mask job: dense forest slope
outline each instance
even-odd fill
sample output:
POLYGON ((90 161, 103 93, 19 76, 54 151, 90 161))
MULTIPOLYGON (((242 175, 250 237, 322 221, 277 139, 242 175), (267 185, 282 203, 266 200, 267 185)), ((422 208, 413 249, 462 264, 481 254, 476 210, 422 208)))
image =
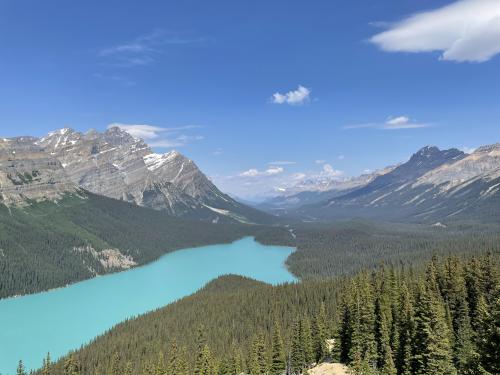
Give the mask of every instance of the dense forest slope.
POLYGON ((350 365, 355 374, 498 374, 500 361, 500 299, 498 257, 498 253, 486 257, 433 259, 426 267, 410 268, 380 267, 374 272, 362 272, 352 277, 299 283, 274 287, 236 276, 228 276, 217 279, 195 294, 166 307, 119 325, 89 345, 61 360, 50 368, 52 374, 63 374, 63 368, 75 370, 72 374, 180 374, 235 375, 243 372, 247 374, 282 374, 286 367, 290 374, 299 374, 314 363, 330 357, 350 365))
POLYGON ((55 202, 44 201, 24 207, 8 207, 0 204, 0 298, 9 296, 36 292, 60 286, 106 273, 124 269, 149 262, 170 251, 182 248, 230 242, 247 235, 254 235, 270 241, 286 243, 291 236, 287 231, 283 229, 240 224, 214 224, 205 222, 185 220, 170 216, 163 212, 141 207, 122 201, 82 192, 78 195, 66 195, 62 200, 55 202))
POLYGON ((329 277, 353 273, 365 267, 371 268, 385 261, 394 264, 416 264, 427 261, 432 255, 466 254, 496 251, 500 248, 500 232, 498 226, 470 223, 454 224, 447 227, 409 224, 388 224, 359 220, 354 220, 330 224, 312 223, 299 223, 284 228, 241 224, 216 224, 178 219, 157 211, 86 192, 83 196, 68 196, 59 202, 40 202, 21 208, 0 206, 0 297, 37 292, 93 277, 99 274, 118 271, 149 262, 172 250, 209 244, 230 242, 251 234, 264 244, 296 246, 297 250, 287 260, 288 269, 302 279, 329 277))
POLYGON ((369 269, 377 266, 384 262, 395 265, 417 265, 427 261, 434 255, 446 256, 450 255, 479 254, 489 251, 500 251, 500 226, 496 224, 484 224, 472 221, 433 225, 429 225, 388 223, 357 219, 358 220, 339 221, 332 223, 304 223, 293 225, 292 232, 295 236, 297 251, 290 255, 287 261, 288 268, 301 279, 329 277, 354 273, 364 268, 369 269))

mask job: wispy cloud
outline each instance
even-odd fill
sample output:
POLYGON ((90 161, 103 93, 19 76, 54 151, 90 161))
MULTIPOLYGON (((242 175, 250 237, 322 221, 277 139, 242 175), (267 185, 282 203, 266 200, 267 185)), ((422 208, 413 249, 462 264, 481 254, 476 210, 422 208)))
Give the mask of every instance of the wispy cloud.
POLYGON ((223 154, 224 153, 222 148, 217 148, 216 150, 211 153, 215 156, 219 156, 223 154))
POLYGON ((465 146, 463 146, 460 150, 468 154, 472 154, 477 148, 465 146))
POLYGON ((261 171, 255 168, 252 168, 243 172, 242 172, 237 176, 242 177, 253 177, 272 176, 283 173, 284 172, 284 168, 283 167, 275 166, 271 166, 265 170, 261 171))
POLYGON ((299 85, 297 89, 285 93, 281 93, 277 92, 272 95, 271 99, 271 103, 278 104, 300 105, 310 100, 311 90, 301 85, 299 85))
POLYGON ((440 59, 459 62, 485 62, 500 52, 500 0, 460 0, 443 7, 413 15, 389 26, 387 30, 372 37, 370 41, 385 51, 392 52, 410 52, 414 53, 438 51, 442 52, 440 59))
POLYGON ((107 128, 117 127, 125 131, 135 137, 140 138, 147 142, 149 146, 154 147, 163 148, 182 147, 189 143, 203 139, 203 136, 187 134, 184 132, 200 128, 198 125, 189 125, 178 127, 162 127, 144 124, 136 124, 110 123, 107 128))
POLYGON ((167 46, 182 45, 205 42, 208 38, 198 37, 191 37, 180 33, 168 32, 161 29, 157 29, 150 33, 116 45, 103 48, 98 51, 98 55, 103 60, 105 64, 122 67, 131 67, 151 65, 156 61, 159 55, 163 54, 167 46))
POLYGON ((384 122, 377 122, 356 124, 352 124, 341 127, 346 130, 358 129, 369 128, 374 128, 384 130, 394 130, 411 129, 426 128, 432 126, 428 123, 422 123, 410 118, 407 116, 398 116, 394 117, 390 117, 384 122))
POLYGON ((289 161, 283 160, 281 161, 275 161, 267 163, 269 165, 282 165, 280 166, 293 165, 297 163, 294 161, 289 161))

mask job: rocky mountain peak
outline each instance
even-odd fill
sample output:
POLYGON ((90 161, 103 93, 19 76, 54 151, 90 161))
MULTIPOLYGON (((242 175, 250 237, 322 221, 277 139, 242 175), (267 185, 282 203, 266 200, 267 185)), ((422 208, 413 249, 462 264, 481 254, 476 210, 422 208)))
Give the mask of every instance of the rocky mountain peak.
POLYGON ((494 143, 496 144, 482 146, 476 149, 473 153, 474 154, 486 153, 495 152, 500 152, 500 143, 494 143))
POLYGON ((466 155, 463 151, 453 148, 446 150, 441 150, 435 146, 425 146, 418 151, 410 157, 410 162, 421 161, 428 162, 432 163, 436 161, 440 162, 444 160, 453 160, 462 157, 466 155))
POLYGON ((123 144, 138 142, 143 142, 141 140, 131 135, 131 134, 117 126, 114 126, 107 129, 103 134, 104 139, 109 143, 118 145, 123 144))

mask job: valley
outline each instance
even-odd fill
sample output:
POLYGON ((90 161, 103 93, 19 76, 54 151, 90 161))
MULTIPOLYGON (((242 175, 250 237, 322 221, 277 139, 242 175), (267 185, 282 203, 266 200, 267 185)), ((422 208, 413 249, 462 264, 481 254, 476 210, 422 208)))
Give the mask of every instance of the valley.
POLYGON ((96 337, 104 333, 118 323, 159 308, 195 292, 211 280, 225 274, 236 274, 271 284, 278 284, 297 280, 284 268, 284 261, 293 249, 291 248, 260 245, 251 238, 246 238, 229 244, 210 246, 181 250, 168 254, 149 265, 111 275, 98 277, 59 289, 27 296, 0 300, 0 343, 10 342, 8 346, 2 345, 0 351, 0 374, 13 374, 19 358, 23 358, 27 369, 38 369, 48 350, 55 359, 90 342, 96 337), (33 311, 40 312, 33 317, 33 311), (74 303, 68 304, 69 299, 74 303))
MULTIPOLYGON (((222 193, 191 161, 175 151, 158 155, 144 142, 113 126, 104 133, 92 131, 81 133, 65 128, 41 138, 23 137, 4 139, 0 145, 0 250, 0 321, 11 323, 0 327, 0 341, 12 343, 0 351, 1 375, 12 375, 19 358, 25 369, 35 370, 42 365, 45 353, 50 351, 51 361, 45 361, 45 373, 84 374, 155 374, 159 371, 172 371, 168 375, 188 375, 201 365, 184 351, 196 353, 205 363, 207 375, 255 373, 271 366, 295 366, 295 371, 343 371, 343 367, 327 366, 327 362, 346 363, 360 371, 377 357, 383 368, 383 353, 363 352, 363 361, 355 357, 342 330, 346 304, 357 292, 369 307, 365 314, 381 314, 376 306, 390 297, 381 288, 388 273, 392 284, 411 284, 412 304, 424 295, 414 274, 421 274, 434 256, 444 260, 439 263, 440 293, 447 298, 443 267, 459 261, 465 276, 480 258, 482 271, 493 283, 481 287, 489 307, 494 310, 500 242, 498 208, 498 145, 484 146, 469 154, 454 149, 422 148, 407 161, 349 180, 328 180, 300 182, 291 195, 278 197, 252 208, 222 193), (203 317, 192 311, 174 312, 188 302, 209 313, 203 317), (168 370, 167 363, 174 352, 183 363, 180 369, 168 370), (276 330, 280 330, 282 357, 270 360, 276 347, 276 330), (225 333, 213 329, 224 325, 223 315, 234 323, 225 333), (206 329, 202 346, 195 327, 206 329), (324 326, 318 339, 318 313, 322 316, 324 326), (337 344, 327 351, 322 345, 326 341, 337 344), (315 344, 303 346, 309 335, 315 344), (244 310, 227 310, 234 303, 244 310), (170 327, 157 333, 158 324, 170 327), (31 336, 29 346, 21 337, 31 336), (368 289, 358 291, 358 282, 368 289)), ((392 367, 401 369, 396 343, 391 341, 392 367)), ((396 291, 392 290, 391 314, 396 314, 404 296, 395 297, 396 291)), ((459 366, 452 358, 460 348, 444 347, 450 354, 445 366, 459 366)), ((389 345, 367 327, 363 337, 377 336, 376 346, 389 345)), ((436 309, 436 320, 442 309, 456 309, 449 304, 436 309)), ((468 309, 478 308, 469 294, 468 309)), ((396 324, 395 315, 390 316, 385 324, 396 324)), ((453 325, 448 337, 460 334, 453 325)), ((466 366, 484 366, 477 361, 466 366)), ((480 330, 477 322, 469 329, 480 330)))

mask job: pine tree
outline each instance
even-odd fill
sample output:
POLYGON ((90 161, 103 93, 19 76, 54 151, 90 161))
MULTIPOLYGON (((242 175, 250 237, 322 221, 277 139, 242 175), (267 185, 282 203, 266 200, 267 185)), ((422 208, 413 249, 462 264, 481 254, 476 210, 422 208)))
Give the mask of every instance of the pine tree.
POLYGON ((16 374, 19 375, 26 375, 25 367, 22 360, 20 360, 18 364, 17 370, 16 374))
POLYGON ((304 352, 302 348, 301 331, 301 326, 300 321, 298 318, 294 323, 291 342, 290 367, 292 374, 300 374, 305 366, 305 361, 304 352))
POLYGON ((194 375, 198 375, 202 374, 202 367, 205 359, 204 358, 205 349, 206 345, 205 332, 203 325, 198 328, 197 335, 197 342, 196 340, 197 349, 195 362, 194 375))
POLYGON ((413 308, 410 293, 406 284, 404 282, 401 288, 399 314, 398 312, 399 320, 398 322, 399 340, 396 365, 397 364, 398 375, 412 375, 412 342, 414 326, 413 308))
POLYGON ((496 298, 491 307, 491 313, 482 308, 487 304, 484 301, 480 302, 479 313, 480 311, 480 321, 482 328, 482 334, 479 339, 479 349, 481 356, 481 363, 484 369, 493 374, 500 374, 500 296, 496 298))
POLYGON ((252 375, 261 375, 267 373, 267 367, 266 352, 264 338, 263 334, 258 334, 255 338, 252 347, 252 353, 250 373, 252 375))
POLYGON ((121 367, 121 361, 119 356, 118 353, 115 353, 112 358, 110 367, 108 372, 109 374, 110 375, 121 375, 122 372, 121 367))
POLYGON ((179 371, 179 349, 174 339, 170 345, 168 351, 168 359, 167 370, 166 372, 170 375, 177 375, 179 371))
POLYGON ((319 311, 314 320, 313 329, 313 339, 314 361, 319 362, 323 358, 329 354, 326 341, 328 337, 327 332, 327 318, 325 305, 322 300, 319 311))
POLYGON ((392 354, 392 350, 390 344, 390 336, 387 324, 387 319, 382 309, 380 299, 377 299, 375 305, 375 315, 376 319, 375 330, 375 336, 377 343, 377 352, 378 356, 377 361, 377 366, 382 375, 396 375, 396 370, 392 354))
MULTIPOLYGON (((340 346, 340 361, 344 363, 349 363, 352 359, 350 356, 352 345, 353 321, 353 317, 351 307, 351 302, 345 299, 342 301, 341 312, 341 320, 339 332, 340 346)), ((348 296, 352 295, 348 290, 348 296)))
POLYGON ((191 372, 189 371, 188 356, 186 347, 182 347, 179 351, 178 356, 177 367, 176 371, 178 372, 174 375, 191 375, 191 372))
POLYGON ((270 375, 282 375, 286 368, 286 360, 284 350, 284 346, 280 328, 278 323, 275 318, 274 323, 272 337, 272 351, 271 356, 270 375))
POLYGON ((208 345, 205 345, 202 351, 200 369, 199 375, 215 375, 215 367, 213 358, 210 350, 208 345))
POLYGON ((301 340, 302 344, 301 344, 304 355, 304 360, 306 369, 315 361, 315 357, 313 347, 311 328, 310 319, 306 316, 304 316, 300 323, 301 329, 301 334, 300 332, 301 340))
POLYGON ((159 352, 155 367, 154 372, 155 375, 162 375, 166 372, 166 368, 164 354, 161 352, 159 352))
POLYGON ((132 363, 129 361, 128 361, 125 366, 123 374, 126 375, 131 375, 133 374, 133 370, 132 363))
POLYGON ((52 364, 51 360, 50 353, 47 353, 47 355, 45 359, 43 360, 42 375, 51 375, 52 373, 52 364))
POLYGON ((80 362, 76 359, 74 355, 72 353, 66 360, 64 364, 64 374, 67 375, 80 375, 80 370, 81 372, 80 366, 80 362))
POLYGON ((415 323, 416 325, 414 343, 415 341, 414 373, 418 375, 455 375, 456 371, 452 363, 452 351, 450 341, 451 334, 445 318, 445 310, 441 300, 437 293, 437 285, 434 272, 433 271, 434 265, 432 262, 428 269, 428 276, 426 285, 420 284, 418 296, 416 303, 415 323))

